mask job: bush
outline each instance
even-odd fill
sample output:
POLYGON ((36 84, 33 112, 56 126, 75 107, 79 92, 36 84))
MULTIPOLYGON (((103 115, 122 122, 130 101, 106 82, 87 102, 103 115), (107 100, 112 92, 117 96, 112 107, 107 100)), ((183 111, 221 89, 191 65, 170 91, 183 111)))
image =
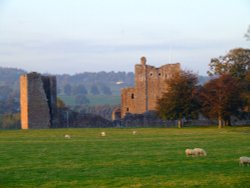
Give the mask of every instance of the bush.
POLYGON ((20 117, 20 113, 15 113, 17 114, 13 114, 1 115, 0 118, 0 129, 19 129, 21 128, 20 117))

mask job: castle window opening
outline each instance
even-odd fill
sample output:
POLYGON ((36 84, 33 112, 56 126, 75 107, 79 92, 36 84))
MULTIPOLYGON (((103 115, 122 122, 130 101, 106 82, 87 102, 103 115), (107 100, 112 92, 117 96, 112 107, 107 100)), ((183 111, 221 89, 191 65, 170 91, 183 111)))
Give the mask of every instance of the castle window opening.
POLYGON ((134 93, 131 94, 131 99, 134 99, 134 93))
POLYGON ((153 76, 153 73, 150 73, 150 76, 153 76))
POLYGON ((128 111, 126 112, 129 112, 129 108, 125 109, 128 111))
POLYGON ((161 73, 158 73, 159 76, 161 76, 161 73))

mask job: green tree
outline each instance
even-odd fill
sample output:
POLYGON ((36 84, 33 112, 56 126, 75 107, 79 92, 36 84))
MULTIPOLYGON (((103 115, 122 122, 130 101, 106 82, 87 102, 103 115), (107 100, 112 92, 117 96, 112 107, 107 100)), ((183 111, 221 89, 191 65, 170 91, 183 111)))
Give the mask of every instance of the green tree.
POLYGON ((100 93, 100 92, 97 86, 96 85, 92 85, 90 90, 93 95, 99 95, 100 93))
POLYGON ((102 93, 105 95, 112 95, 112 91, 111 90, 108 86, 104 85, 102 85, 101 88, 102 93))
POLYGON ((1 87, 0 85, 0 99, 3 99, 4 100, 8 98, 13 91, 10 87, 6 85, 2 85, 1 87))
POLYGON ((73 90, 73 94, 76 95, 84 95, 88 94, 88 91, 87 90, 83 84, 78 84, 80 85, 75 86, 73 90))
POLYGON ((193 74, 190 72, 181 71, 180 73, 175 75, 167 81, 168 87, 167 91, 163 94, 162 98, 160 98, 157 102, 157 111, 161 118, 165 119, 174 120, 178 119, 178 127, 181 128, 183 123, 182 124, 182 119, 184 118, 188 119, 194 117, 197 113, 198 105, 198 101, 195 94, 196 92, 196 86, 198 82, 197 75, 193 74))
POLYGON ((230 117, 233 115, 237 115, 242 106, 242 102, 241 93, 242 88, 240 82, 240 80, 235 78, 228 74, 224 74, 217 78, 211 80, 204 85, 204 87, 200 89, 199 94, 200 101, 202 101, 202 111, 204 115, 210 118, 213 118, 218 119, 218 128, 222 128, 224 123, 230 125, 230 117))
POLYGON ((72 88, 70 84, 65 84, 67 85, 64 85, 63 91, 64 89, 64 94, 69 95, 73 94, 72 93, 72 88))

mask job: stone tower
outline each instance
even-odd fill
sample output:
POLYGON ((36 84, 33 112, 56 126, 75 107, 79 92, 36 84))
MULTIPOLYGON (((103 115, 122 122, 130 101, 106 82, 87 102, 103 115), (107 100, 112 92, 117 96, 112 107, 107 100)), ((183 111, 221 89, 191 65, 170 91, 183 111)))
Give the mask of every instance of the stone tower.
POLYGON ((21 118, 21 129, 38 128, 47 128, 56 127, 56 102, 57 98, 56 89, 56 76, 43 76, 37 73, 33 72, 28 74, 22 75, 20 77, 20 96, 21 118))
POLYGON ((167 88, 166 80, 172 77, 176 73, 180 71, 180 63, 172 64, 168 64, 164 65, 159 68, 152 66, 146 64, 146 57, 141 57, 141 63, 135 65, 135 87, 131 88, 123 88, 121 94, 121 117, 124 117, 128 113, 137 114, 141 114, 152 110, 156 110, 157 99, 161 97, 163 93, 167 88))

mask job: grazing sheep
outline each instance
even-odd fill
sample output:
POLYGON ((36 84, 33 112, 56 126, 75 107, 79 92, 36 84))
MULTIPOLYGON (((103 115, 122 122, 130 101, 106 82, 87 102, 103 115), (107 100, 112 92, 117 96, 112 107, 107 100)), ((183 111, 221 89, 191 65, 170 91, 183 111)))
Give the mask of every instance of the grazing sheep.
POLYGON ((206 156, 207 154, 205 150, 201 148, 196 148, 192 149, 186 149, 185 152, 186 156, 206 156))
POLYGON ((193 150, 196 156, 206 156, 207 154, 205 150, 201 148, 194 148, 193 150))
POLYGON ((134 135, 138 132, 134 130, 132 133, 134 135))
POLYGON ((106 133, 105 132, 101 132, 101 136, 104 136, 102 137, 106 136, 106 133))
POLYGON ((63 136, 68 139, 72 138, 71 137, 70 135, 66 134, 63 136))
POLYGON ((194 156, 195 154, 193 149, 186 149, 185 152, 186 156, 194 156))
POLYGON ((239 158, 239 164, 240 166, 244 166, 247 165, 247 167, 249 163, 250 165, 250 158, 248 157, 243 156, 239 158))

